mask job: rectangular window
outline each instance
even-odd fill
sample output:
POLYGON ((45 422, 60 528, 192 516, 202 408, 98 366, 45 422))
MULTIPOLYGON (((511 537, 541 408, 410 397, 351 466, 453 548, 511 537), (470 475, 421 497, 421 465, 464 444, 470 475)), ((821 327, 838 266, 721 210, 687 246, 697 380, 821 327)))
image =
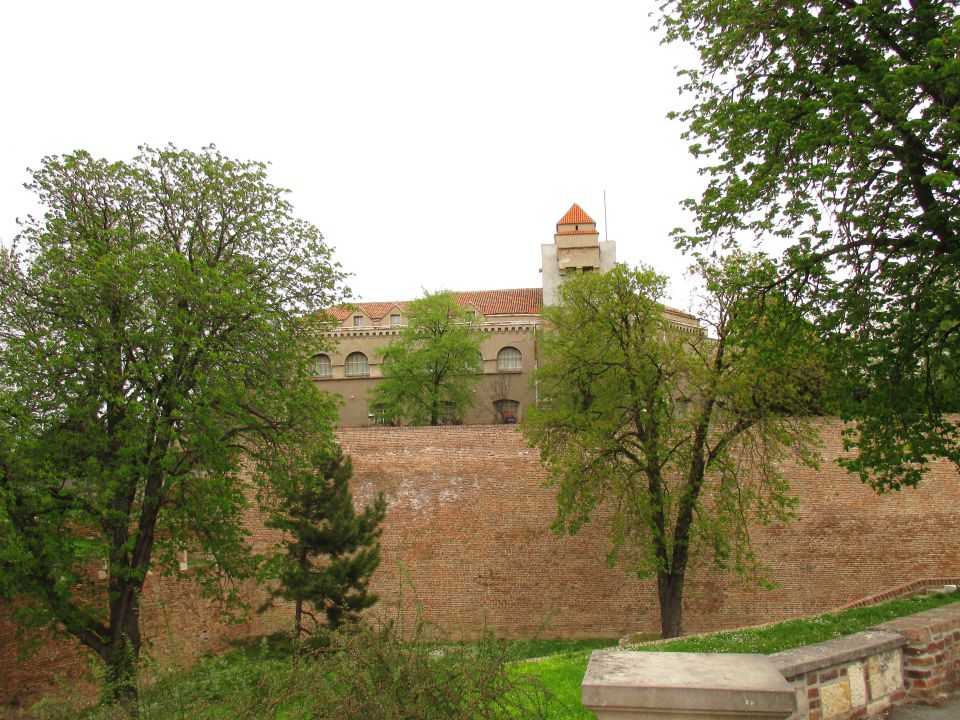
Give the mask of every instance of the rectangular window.
POLYGON ((360 327, 362 324, 362 320, 363 320, 362 316, 354 316, 353 319, 353 326, 356 327, 360 327))
POLYGON ((400 324, 401 316, 398 314, 391 314, 390 317, 390 325, 398 325, 400 324))

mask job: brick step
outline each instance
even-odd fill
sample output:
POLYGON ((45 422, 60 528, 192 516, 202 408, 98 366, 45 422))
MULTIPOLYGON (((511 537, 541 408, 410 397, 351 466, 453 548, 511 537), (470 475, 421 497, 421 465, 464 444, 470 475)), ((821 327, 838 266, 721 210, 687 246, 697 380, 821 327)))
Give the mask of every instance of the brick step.
POLYGON ((923 598, 932 597, 938 595, 942 595, 954 592, 958 589, 957 585, 948 584, 941 587, 926 587, 914 596, 923 598))

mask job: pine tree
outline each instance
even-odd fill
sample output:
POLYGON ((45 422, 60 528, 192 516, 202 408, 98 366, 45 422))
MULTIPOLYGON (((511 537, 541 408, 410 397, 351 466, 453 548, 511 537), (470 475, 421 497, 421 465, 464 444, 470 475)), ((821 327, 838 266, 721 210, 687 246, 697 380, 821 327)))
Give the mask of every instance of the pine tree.
POLYGON ((298 645, 304 630, 302 616, 306 615, 319 625, 318 613, 324 613, 328 628, 334 629, 344 623, 357 620, 361 611, 375 603, 378 597, 368 591, 369 580, 380 561, 380 525, 386 514, 386 503, 382 493, 359 513, 355 511, 349 481, 352 476, 352 464, 338 445, 314 453, 308 466, 291 473, 287 487, 279 488, 277 509, 266 525, 285 532, 284 549, 279 577, 280 585, 272 594, 295 604, 295 635, 298 645))

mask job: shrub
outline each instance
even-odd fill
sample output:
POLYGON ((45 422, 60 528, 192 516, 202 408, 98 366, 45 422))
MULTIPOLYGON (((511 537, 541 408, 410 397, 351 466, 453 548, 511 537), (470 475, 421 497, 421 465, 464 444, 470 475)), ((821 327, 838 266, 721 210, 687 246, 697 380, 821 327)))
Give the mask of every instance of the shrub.
POLYGON ((488 636, 478 643, 431 647, 425 641, 423 623, 418 623, 412 640, 404 642, 396 623, 383 622, 376 626, 366 625, 332 634, 330 648, 320 656, 314 670, 320 677, 315 677, 315 716, 330 720, 491 720, 507 718, 543 718, 546 712, 546 695, 537 681, 509 672, 507 665, 507 643, 488 636))
MULTIPOLYGON (((547 717, 547 694, 539 680, 511 669, 508 643, 489 636, 478 643, 432 644, 422 621, 417 622, 408 640, 399 624, 386 620, 365 622, 314 635, 311 649, 300 657, 298 667, 292 667, 289 658, 295 644, 284 638, 263 639, 234 653, 203 659, 192 670, 157 674, 154 683, 144 689, 139 698, 139 720, 207 719, 258 720, 277 717, 286 720, 538 720, 547 717)), ((50 700, 35 705, 31 717, 46 720, 122 720, 127 714, 116 704, 81 710, 76 703, 50 700)))

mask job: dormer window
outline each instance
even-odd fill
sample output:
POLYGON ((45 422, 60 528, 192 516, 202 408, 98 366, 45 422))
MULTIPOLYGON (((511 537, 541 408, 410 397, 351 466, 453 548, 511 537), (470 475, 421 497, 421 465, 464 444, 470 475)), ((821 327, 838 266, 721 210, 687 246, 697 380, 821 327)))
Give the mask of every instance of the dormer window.
POLYGON ((390 325, 400 325, 401 318, 401 314, 390 314, 390 325))
POLYGON ((358 315, 357 315, 353 317, 353 325, 354 327, 358 327, 362 326, 363 317, 358 315))

